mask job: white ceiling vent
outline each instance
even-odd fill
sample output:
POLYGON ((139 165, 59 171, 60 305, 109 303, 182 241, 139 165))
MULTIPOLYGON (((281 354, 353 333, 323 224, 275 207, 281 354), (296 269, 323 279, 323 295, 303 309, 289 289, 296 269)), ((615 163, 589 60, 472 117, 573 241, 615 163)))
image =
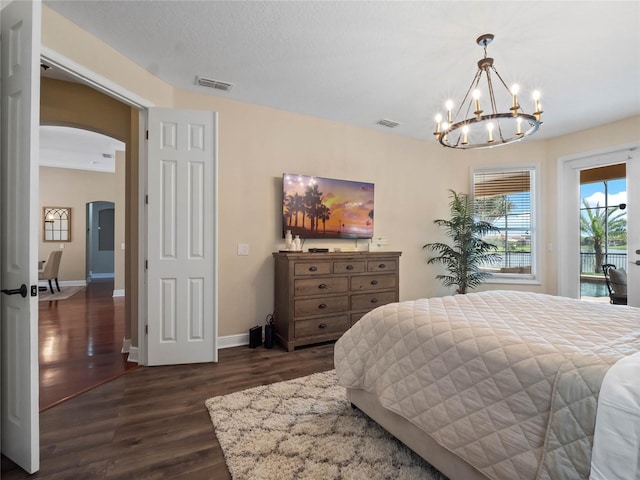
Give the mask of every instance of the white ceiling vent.
POLYGON ((376 124, 379 125, 389 128, 394 128, 400 125, 399 123, 391 120, 386 119, 382 119, 378 121, 377 120, 376 124))
POLYGON ((220 90, 225 91, 232 90, 233 84, 217 80, 204 77, 196 76, 196 84, 202 86, 206 87, 220 90))

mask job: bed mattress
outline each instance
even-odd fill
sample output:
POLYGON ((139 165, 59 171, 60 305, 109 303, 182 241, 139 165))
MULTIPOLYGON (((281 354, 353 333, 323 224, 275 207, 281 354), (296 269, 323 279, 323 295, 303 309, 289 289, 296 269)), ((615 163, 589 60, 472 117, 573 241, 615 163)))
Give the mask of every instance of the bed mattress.
POLYGON ((374 394, 383 406, 411 422, 441 445, 492 479, 568 479, 589 478, 598 398, 604 375, 617 361, 640 351, 640 310, 630 307, 588 303, 565 298, 526 292, 492 291, 388 304, 367 314, 335 344, 335 364, 340 384, 349 388, 361 389, 374 394))

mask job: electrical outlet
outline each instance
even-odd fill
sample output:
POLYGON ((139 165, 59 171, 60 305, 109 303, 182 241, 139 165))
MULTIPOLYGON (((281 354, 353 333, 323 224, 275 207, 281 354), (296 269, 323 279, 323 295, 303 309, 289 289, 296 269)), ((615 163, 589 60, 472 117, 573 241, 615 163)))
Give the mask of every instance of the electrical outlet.
POLYGON ((249 254, 249 244, 239 243, 238 242, 237 249, 237 255, 240 256, 248 256, 249 254))

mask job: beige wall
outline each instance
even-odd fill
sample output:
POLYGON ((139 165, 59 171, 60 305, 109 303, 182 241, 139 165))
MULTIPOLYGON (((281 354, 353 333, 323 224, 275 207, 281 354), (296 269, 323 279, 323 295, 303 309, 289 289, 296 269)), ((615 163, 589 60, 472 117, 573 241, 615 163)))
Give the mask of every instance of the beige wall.
MULTIPOLYGON (((82 170, 45 167, 40 167, 40 199, 41 211, 43 206, 53 206, 72 207, 72 233, 71 242, 44 242, 41 234, 39 250, 39 258, 44 261, 51 250, 59 249, 62 244, 64 248, 60 266, 59 281, 86 281, 86 204, 95 201, 105 201, 114 202, 116 211, 115 224, 116 237, 115 242, 117 255, 119 245, 124 241, 124 215, 119 211, 122 207, 122 201, 117 198, 119 192, 124 190, 124 177, 113 173, 93 172, 82 170)), ((124 289, 124 256, 120 255, 115 261, 116 275, 115 289, 124 289)))
MULTIPOLYGON (((393 249, 401 251, 400 296, 402 300, 450 293, 435 280, 436 266, 427 265, 423 244, 444 238, 433 224, 434 219, 448 217, 448 189, 468 192, 472 167, 536 163, 540 166, 541 228, 543 250, 541 284, 532 286, 493 285, 488 288, 517 288, 552 293, 556 291, 555 223, 556 219, 556 168, 558 156, 637 140, 639 119, 635 118, 583 133, 547 141, 530 141, 490 150, 460 152, 442 148, 430 138, 422 141, 380 131, 359 128, 269 108, 228 100, 221 97, 172 89, 156 79, 146 82, 130 82, 141 75, 139 67, 78 29, 57 29, 65 24, 44 5, 43 20, 43 41, 46 45, 162 107, 204 109, 219 111, 219 306, 219 332, 221 336, 246 333, 251 326, 261 323, 273 307, 273 261, 271 253, 282 245, 280 212, 282 172, 298 173, 373 182, 375 186, 375 235, 389 238, 393 249), (237 243, 249 243, 250 256, 237 256, 237 243), (101 64, 105 60, 112 70, 105 72, 101 64), (84 45, 92 45, 91 55, 85 51, 84 45)), ((308 241, 304 246, 355 247, 355 241, 308 241)))

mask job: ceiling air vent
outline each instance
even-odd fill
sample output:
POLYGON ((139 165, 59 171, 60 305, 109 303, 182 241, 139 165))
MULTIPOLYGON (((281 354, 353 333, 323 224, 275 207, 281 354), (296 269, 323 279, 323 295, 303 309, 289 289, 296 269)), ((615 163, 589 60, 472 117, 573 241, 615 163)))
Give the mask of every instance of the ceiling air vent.
POLYGON ((233 88, 233 84, 213 79, 198 76, 196 79, 196 84, 202 86, 216 89, 224 91, 228 91, 233 88))
POLYGON ((400 125, 399 123, 391 120, 386 119, 382 119, 378 121, 377 120, 376 124, 389 128, 394 128, 400 125))

